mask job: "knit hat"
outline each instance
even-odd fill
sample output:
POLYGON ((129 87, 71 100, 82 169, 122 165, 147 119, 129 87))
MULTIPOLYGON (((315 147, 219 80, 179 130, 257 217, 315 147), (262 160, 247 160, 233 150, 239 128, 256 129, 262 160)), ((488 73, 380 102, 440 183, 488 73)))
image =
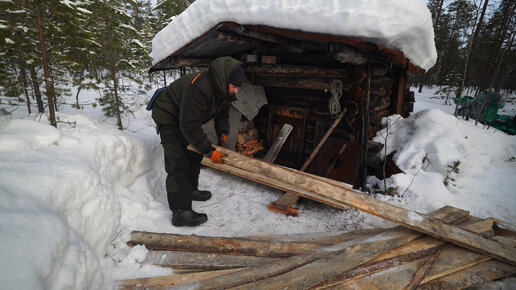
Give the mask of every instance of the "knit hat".
POLYGON ((233 73, 230 77, 228 82, 236 86, 241 87, 244 81, 245 77, 245 71, 243 65, 240 65, 233 73))

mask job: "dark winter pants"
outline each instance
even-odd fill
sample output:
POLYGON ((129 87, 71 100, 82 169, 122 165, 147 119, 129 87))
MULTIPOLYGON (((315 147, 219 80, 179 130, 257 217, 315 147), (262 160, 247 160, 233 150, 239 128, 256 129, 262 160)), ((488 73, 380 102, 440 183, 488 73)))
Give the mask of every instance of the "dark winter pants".
POLYGON ((164 149, 165 169, 167 173, 166 184, 167 195, 169 207, 172 211, 188 209, 192 206, 191 191, 197 189, 201 163, 202 159, 202 155, 186 149, 188 143, 178 130, 168 130, 164 128, 160 128, 160 132, 161 142, 164 149))

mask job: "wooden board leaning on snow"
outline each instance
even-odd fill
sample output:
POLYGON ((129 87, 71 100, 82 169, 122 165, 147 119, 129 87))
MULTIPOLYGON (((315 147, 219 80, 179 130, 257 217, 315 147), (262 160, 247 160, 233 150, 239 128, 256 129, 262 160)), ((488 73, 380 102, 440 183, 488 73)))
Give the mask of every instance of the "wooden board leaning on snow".
POLYGON ((342 208, 346 206, 350 206, 374 215, 384 218, 420 232, 436 237, 465 248, 482 253, 509 264, 516 265, 516 251, 505 245, 479 236, 470 232, 444 223, 427 215, 392 205, 375 199, 358 191, 339 186, 318 176, 288 168, 278 166, 256 159, 246 157, 228 149, 216 146, 219 151, 227 154, 222 165, 212 163, 208 158, 203 158, 202 164, 268 185, 286 190, 297 192, 301 196, 342 208))

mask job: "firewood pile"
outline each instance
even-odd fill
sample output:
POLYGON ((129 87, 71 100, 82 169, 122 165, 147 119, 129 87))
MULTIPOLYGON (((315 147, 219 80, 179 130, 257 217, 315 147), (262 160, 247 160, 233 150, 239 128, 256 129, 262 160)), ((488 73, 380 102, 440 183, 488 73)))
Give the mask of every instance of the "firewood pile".
POLYGON ((264 151, 263 142, 262 140, 259 140, 259 131, 254 127, 254 123, 251 121, 243 121, 239 127, 237 138, 237 143, 235 147, 237 152, 246 156, 252 156, 262 151, 264 151))
MULTIPOLYGON (((467 287, 516 274, 515 266, 400 226, 388 229, 374 229, 343 233, 339 232, 281 235, 234 237, 215 237, 133 232, 129 245, 145 245, 149 251, 144 263, 174 268, 174 275, 120 281, 117 289, 166 289, 180 286, 189 289, 259 288, 264 289, 320 289, 324 288, 339 289, 454 289, 467 287)), ((466 211, 451 207, 445 207, 428 214, 432 217, 511 247, 516 247, 516 232, 514 226, 491 218, 481 219, 472 216, 466 211)))

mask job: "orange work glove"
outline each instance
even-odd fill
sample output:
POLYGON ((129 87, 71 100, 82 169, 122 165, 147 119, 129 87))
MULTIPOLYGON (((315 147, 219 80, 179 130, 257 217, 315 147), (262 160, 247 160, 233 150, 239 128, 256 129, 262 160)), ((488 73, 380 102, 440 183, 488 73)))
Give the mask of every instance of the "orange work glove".
POLYGON ((218 145, 222 147, 226 147, 227 141, 227 135, 225 134, 221 134, 221 136, 219 138, 219 143, 218 145))
POLYGON ((226 157, 227 155, 217 150, 214 150, 210 156, 210 160, 214 163, 221 164, 223 164, 222 157, 226 157))

